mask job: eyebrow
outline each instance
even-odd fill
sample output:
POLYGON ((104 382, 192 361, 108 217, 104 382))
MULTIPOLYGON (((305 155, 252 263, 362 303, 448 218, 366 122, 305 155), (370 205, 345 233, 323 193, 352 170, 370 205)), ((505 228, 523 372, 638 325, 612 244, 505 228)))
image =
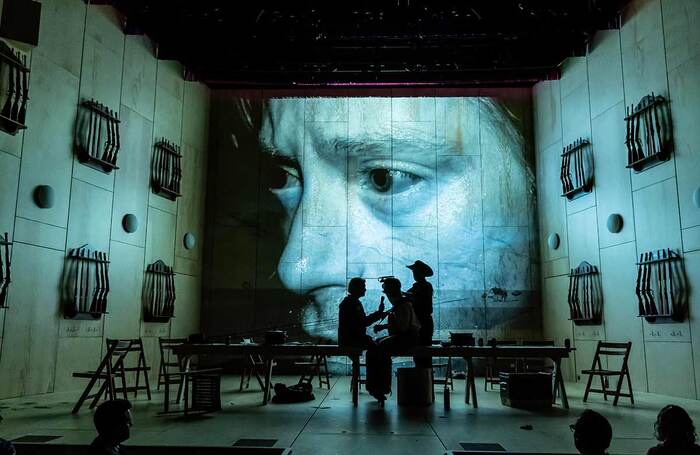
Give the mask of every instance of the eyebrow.
POLYGON ((427 155, 431 156, 443 154, 463 154, 462 150, 455 142, 435 141, 428 141, 420 139, 414 139, 410 140, 393 138, 385 134, 381 139, 374 138, 368 139, 354 139, 334 138, 328 141, 333 149, 337 152, 341 152, 345 149, 348 154, 357 155, 361 155, 369 151, 379 151, 388 147, 387 154, 392 154, 392 149, 399 147, 407 151, 414 151, 416 155, 427 155))

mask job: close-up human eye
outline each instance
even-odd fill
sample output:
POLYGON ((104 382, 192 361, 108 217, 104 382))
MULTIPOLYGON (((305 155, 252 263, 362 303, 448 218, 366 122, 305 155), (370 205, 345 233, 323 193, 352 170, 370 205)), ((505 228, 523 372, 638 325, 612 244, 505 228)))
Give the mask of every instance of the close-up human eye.
POLYGON ((273 192, 279 192, 299 188, 301 185, 301 176, 299 170, 294 167, 282 164, 272 164, 270 171, 266 176, 266 185, 269 190, 273 192))
POLYGON ((361 177, 362 187, 380 195, 388 195, 401 193, 410 190, 415 186, 424 181, 424 178, 411 172, 394 168, 376 166, 365 168, 361 177))

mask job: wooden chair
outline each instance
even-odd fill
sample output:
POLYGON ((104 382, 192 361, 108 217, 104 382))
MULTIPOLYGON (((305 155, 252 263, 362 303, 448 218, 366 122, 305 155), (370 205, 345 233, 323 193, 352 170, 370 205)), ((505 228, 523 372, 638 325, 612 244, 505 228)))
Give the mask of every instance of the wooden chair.
POLYGON ((302 367, 302 374, 298 382, 300 384, 306 383, 307 384, 311 384, 315 376, 318 376, 319 382, 319 388, 322 388, 325 384, 329 390, 330 388, 330 376, 328 371, 327 356, 321 355, 312 355, 308 361, 300 361, 294 362, 295 365, 302 367))
MULTIPOLYGON (((555 368, 551 361, 552 360, 541 358, 518 358, 516 365, 516 371, 523 372, 552 372, 555 368)), ((523 340, 521 344, 522 346, 543 347, 548 347, 555 346, 554 340, 523 340)))
POLYGON ((185 417, 192 415, 199 415, 221 410, 220 388, 221 380, 221 368, 196 370, 183 373, 185 377, 184 407, 183 412, 185 417))
POLYGON ((437 363, 432 364, 433 372, 437 369, 444 369, 445 373, 444 376, 433 376, 433 385, 442 385, 446 388, 449 388, 450 390, 454 390, 452 361, 451 357, 447 357, 447 359, 445 362, 441 362, 439 359, 437 363))
POLYGON ((160 363, 157 390, 160 390, 160 386, 165 384, 169 377, 168 373, 172 372, 174 368, 178 372, 182 372, 182 367, 181 363, 177 357, 171 350, 175 347, 184 344, 187 340, 184 338, 167 338, 159 337, 160 363))
MULTIPOLYGON (((489 357, 487 360, 484 385, 484 390, 487 391, 490 383, 492 391, 495 385, 500 385, 500 380, 499 371, 510 370, 515 369, 515 366, 509 362, 507 365, 499 364, 497 357, 489 357)), ((518 340, 496 340, 495 345, 498 346, 513 346, 518 345, 518 340)))
POLYGON ((262 390, 265 388, 263 381, 260 375, 264 370, 265 363, 261 355, 248 355, 241 376, 239 391, 242 391, 244 387, 249 388, 250 379, 252 375, 255 375, 256 379, 262 390))
POLYGON ((127 393, 133 391, 135 395, 141 390, 146 389, 149 401, 151 397, 148 376, 149 368, 146 363, 143 347, 142 340, 138 339, 126 340, 106 339, 107 350, 96 370, 73 373, 72 377, 90 379, 87 385, 73 409, 71 413, 77 413, 84 402, 88 399, 92 398, 90 409, 94 408, 102 397, 111 400, 117 398, 117 394, 121 392, 123 398, 127 399, 127 393), (133 367, 126 365, 127 356, 133 352, 138 353, 137 365, 133 367), (128 386, 126 372, 136 372, 136 386, 128 386), (144 372, 145 380, 145 386, 140 386, 140 372, 144 372), (96 393, 91 394, 93 388, 99 381, 103 381, 96 393), (121 382, 121 387, 117 387, 116 382, 119 378, 121 382))
POLYGON ((589 375, 583 399, 586 403, 589 393, 603 393, 605 401, 609 395, 614 397, 613 406, 617 405, 620 397, 629 397, 633 405, 634 403, 633 394, 628 366, 628 360, 631 349, 632 342, 621 343, 607 342, 599 341, 595 353, 591 369, 586 370, 582 370, 582 374, 587 374, 589 375), (619 370, 603 368, 601 358, 602 356, 606 356, 622 357, 621 365, 619 370), (618 376, 616 387, 614 391, 610 390, 606 384, 607 378, 618 376), (595 389, 591 388, 593 376, 598 376, 601 381, 601 389, 595 389), (628 393, 621 392, 622 384, 624 379, 627 379, 628 393))

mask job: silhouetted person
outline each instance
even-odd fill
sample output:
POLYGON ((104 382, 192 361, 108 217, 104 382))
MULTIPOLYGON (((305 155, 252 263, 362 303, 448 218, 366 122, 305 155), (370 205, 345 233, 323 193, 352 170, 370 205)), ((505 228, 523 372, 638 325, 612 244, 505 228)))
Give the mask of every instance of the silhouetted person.
POLYGON ((646 455, 700 455, 700 446, 695 444, 696 438, 695 428, 692 420, 686 411, 681 407, 674 405, 668 405, 660 410, 655 423, 655 437, 662 443, 649 449, 646 455))
POLYGON ((88 455, 122 455, 126 453, 120 444, 125 441, 130 437, 130 427, 132 426, 131 403, 127 400, 118 399, 107 401, 98 406, 94 416, 94 422, 98 435, 93 441, 89 448, 88 455))
MULTIPOLYGON (((414 311, 421 326, 419 333, 419 345, 431 346, 434 329, 434 324, 432 315, 433 311, 433 288, 430 282, 426 281, 426 277, 433 276, 433 271, 428 265, 418 259, 413 264, 406 266, 413 271, 413 277, 415 281, 412 286, 406 293, 413 306, 414 311)), ((414 362, 418 368, 431 368, 432 360, 430 357, 414 357, 414 362)))
POLYGON ((341 302, 339 308, 338 343, 341 346, 356 346, 366 348, 373 344, 373 340, 366 332, 366 328, 373 323, 378 321, 384 317, 384 305, 383 298, 378 310, 366 316, 364 308, 360 300, 366 293, 366 284, 364 279, 356 277, 350 280, 348 286, 348 294, 341 302))
POLYGON ((612 428, 609 422, 603 415, 591 410, 585 410, 579 417, 575 424, 569 425, 574 433, 574 444, 581 455, 604 455, 610 445, 612 438, 612 428))
POLYGON ((0 455, 16 455, 16 452, 14 447, 12 443, 3 439, 0 438, 0 455))
POLYGON ((390 352, 413 347, 418 344, 418 336, 420 325, 411 304, 401 291, 401 284, 398 279, 391 277, 384 280, 382 284, 383 291, 392 305, 388 315, 388 323, 375 325, 375 332, 388 329, 389 336, 379 339, 377 345, 369 348, 367 352, 366 390, 382 404, 386 399, 385 395, 391 392, 391 377, 392 365, 390 352))

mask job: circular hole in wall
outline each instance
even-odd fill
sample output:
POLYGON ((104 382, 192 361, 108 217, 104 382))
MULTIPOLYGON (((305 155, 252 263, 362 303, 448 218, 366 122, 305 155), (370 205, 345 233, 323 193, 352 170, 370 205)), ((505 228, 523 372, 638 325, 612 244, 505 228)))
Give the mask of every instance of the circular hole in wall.
POLYGON ((138 218, 133 214, 126 214, 122 220, 122 226, 124 230, 128 233, 133 233, 137 231, 138 227, 138 218))
POLYGON ((183 239, 184 247, 189 250, 190 249, 194 248, 194 247, 196 243, 196 239, 195 235, 189 232, 185 234, 183 239))
POLYGON ((614 233, 618 233, 622 230, 623 226, 623 219, 621 215, 615 213, 608 216, 607 222, 607 228, 609 232, 614 233))
POLYGON ((696 208, 700 208, 700 187, 698 187, 693 193, 692 200, 693 198, 693 203, 696 208))
POLYGON ((51 186, 47 185, 39 185, 34 189, 33 196, 34 201, 37 206, 44 209, 52 208, 55 203, 55 191, 51 186))
POLYGON ((547 241, 549 248, 554 250, 558 249, 558 248, 560 244, 560 239, 558 234, 557 233, 553 233, 548 236, 547 241))

